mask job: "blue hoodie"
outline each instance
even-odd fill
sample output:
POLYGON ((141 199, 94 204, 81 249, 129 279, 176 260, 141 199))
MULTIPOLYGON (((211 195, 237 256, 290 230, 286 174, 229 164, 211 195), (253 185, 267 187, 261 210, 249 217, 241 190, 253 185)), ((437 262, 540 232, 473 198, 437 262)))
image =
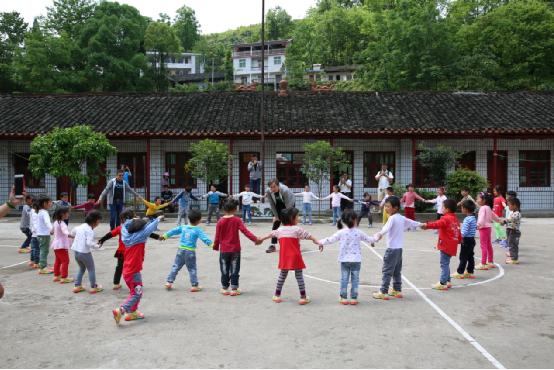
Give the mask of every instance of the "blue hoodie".
POLYGON ((157 218, 148 223, 140 230, 132 234, 128 232, 127 228, 132 221, 133 220, 127 220, 121 228, 121 239, 125 247, 130 247, 139 243, 145 243, 149 236, 156 230, 159 223, 159 219, 157 218))

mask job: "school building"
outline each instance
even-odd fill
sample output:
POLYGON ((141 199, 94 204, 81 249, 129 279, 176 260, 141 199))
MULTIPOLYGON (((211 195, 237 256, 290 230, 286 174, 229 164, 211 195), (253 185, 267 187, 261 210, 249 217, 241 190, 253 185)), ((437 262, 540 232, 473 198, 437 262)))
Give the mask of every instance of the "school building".
MULTIPOLYGON (((442 144, 464 153, 458 165, 476 170, 495 184, 518 192, 524 210, 554 210, 553 172, 554 154, 554 93, 537 92, 481 93, 451 92, 280 92, 264 92, 264 122, 265 130, 264 181, 275 177, 299 192, 307 182, 300 170, 303 159, 303 144, 319 140, 327 140, 334 146, 343 148, 352 164, 351 176, 355 198, 360 198, 364 192, 377 193, 375 177, 382 163, 387 163, 398 184, 414 183, 417 187, 434 188, 426 173, 415 158, 420 143, 430 146, 442 144)), ((247 163, 253 153, 260 155, 262 151, 260 137, 261 92, 215 92, 174 95, 147 94, 10 95, 0 95, 0 201, 6 200, 15 173, 24 173, 29 193, 48 193, 52 198, 71 187, 69 181, 48 176, 33 180, 26 166, 31 141, 36 135, 46 133, 56 127, 68 127, 77 124, 90 124, 95 130, 105 133, 118 151, 117 155, 107 158, 106 170, 112 177, 121 164, 127 164, 132 172, 132 187, 149 199, 161 193, 162 173, 170 172, 170 186, 175 194, 189 184, 194 187, 193 194, 205 193, 207 185, 185 173, 184 166, 190 156, 190 144, 205 138, 216 139, 227 145, 232 156, 228 178, 221 181, 219 190, 237 194, 248 181, 247 163)), ((98 183, 76 189, 74 202, 85 202, 87 193, 100 194, 106 182, 102 177, 98 183)), ((329 183, 323 186, 326 196, 330 187, 329 183)), ((321 206, 327 210, 330 204, 326 202, 321 206)))

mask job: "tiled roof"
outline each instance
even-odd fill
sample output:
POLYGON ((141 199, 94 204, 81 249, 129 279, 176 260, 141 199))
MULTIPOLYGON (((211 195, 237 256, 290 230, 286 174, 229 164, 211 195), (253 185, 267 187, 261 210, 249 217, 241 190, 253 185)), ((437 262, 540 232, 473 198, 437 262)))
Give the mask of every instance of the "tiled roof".
MULTIPOLYGON (((316 94, 308 92, 290 92, 285 98, 269 92, 265 93, 266 135, 338 135, 361 134, 394 135, 424 135, 440 133, 473 134, 554 134, 554 93, 523 92, 503 93, 476 93, 416 92, 394 93, 356 92, 329 92, 316 94)), ((0 137, 26 137, 46 132, 57 126, 66 127, 78 124, 88 124, 112 137, 128 135, 145 136, 246 136, 259 134, 259 110, 261 93, 216 92, 212 93, 193 93, 178 95, 137 94, 33 95, 0 95, 0 137)))

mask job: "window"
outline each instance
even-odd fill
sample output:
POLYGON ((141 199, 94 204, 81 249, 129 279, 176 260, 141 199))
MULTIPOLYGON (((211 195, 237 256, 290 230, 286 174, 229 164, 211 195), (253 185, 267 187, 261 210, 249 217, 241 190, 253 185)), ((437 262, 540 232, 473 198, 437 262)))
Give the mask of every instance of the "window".
POLYGON ((461 169, 461 168, 473 171, 475 171, 476 167, 476 152, 474 151, 468 151, 470 152, 465 152, 457 161, 456 165, 456 169, 461 169))
POLYGON ((368 187, 377 188, 377 181, 374 176, 379 172, 382 164, 387 164, 389 170, 395 175, 394 171, 395 161, 395 152, 364 152, 364 187, 368 187))
POLYGON ((45 181, 44 177, 39 179, 32 177, 31 173, 28 168, 28 163, 29 153, 15 153, 13 156, 13 162, 14 174, 23 174, 25 181, 25 186, 28 188, 45 188, 45 181))
POLYGON ((246 68, 246 60, 244 59, 239 59, 239 68, 246 68))
POLYGON ((550 179, 551 175, 550 168, 551 164, 550 151, 546 150, 542 151, 535 150, 519 151, 519 186, 524 187, 549 187, 551 183, 550 179))
POLYGON ((165 154, 165 168, 169 175, 169 188, 183 188, 187 186, 196 187, 196 182, 190 173, 185 168, 186 164, 191 157, 191 154, 188 152, 169 152, 165 154))
POLYGON ((281 57, 279 56, 275 57, 274 58, 274 65, 281 65, 282 63, 281 57))
POLYGON ((185 64, 189 64, 190 62, 190 57, 186 57, 183 59, 183 63, 185 64))
MULTIPOLYGON (((414 185, 417 187, 431 188, 437 186, 434 181, 430 179, 430 175, 428 169, 423 167, 418 159, 416 159, 415 172, 415 176, 414 185)), ((420 151, 416 151, 416 156, 420 154, 420 151)))
POLYGON ((245 85, 246 84, 248 83, 248 79, 247 76, 242 76, 241 79, 241 84, 245 85))
POLYGON ((130 187, 140 188, 145 187, 146 169, 146 153, 118 153, 117 160, 117 166, 119 169, 123 165, 129 166, 131 173, 130 187))
POLYGON ((341 76, 337 74, 336 77, 336 81, 340 81, 341 80, 341 76))
POLYGON ((302 173, 300 169, 303 163, 304 153, 276 153, 276 164, 277 178, 289 187, 294 188, 303 188, 308 182, 307 178, 302 173))

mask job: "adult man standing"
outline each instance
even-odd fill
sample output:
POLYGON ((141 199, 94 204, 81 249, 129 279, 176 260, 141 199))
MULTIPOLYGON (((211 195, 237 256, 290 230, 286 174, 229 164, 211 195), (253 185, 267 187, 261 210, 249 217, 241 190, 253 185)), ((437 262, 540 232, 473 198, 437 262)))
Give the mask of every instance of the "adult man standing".
POLYGON ((107 203, 110 214, 110 227, 112 230, 116 227, 120 225, 120 218, 119 216, 124 206, 126 190, 130 192, 137 197, 141 196, 131 188, 128 183, 123 180, 123 175, 124 171, 120 169, 117 173, 116 177, 110 180, 94 205, 99 205, 105 196, 107 196, 107 203))
POLYGON ((386 189, 391 185, 394 178, 392 172, 388 170, 387 164, 382 164, 381 169, 375 177, 378 183, 378 200, 381 201, 385 197, 386 193, 386 189))
MULTIPOLYGON (((353 198, 352 189, 352 181, 348 178, 348 174, 344 173, 340 178, 338 186, 339 186, 340 192, 344 195, 349 198, 353 198)), ((348 208, 353 208, 353 202, 349 201, 345 199, 341 199, 341 212, 348 208)))
POLYGON ((260 194, 260 188, 263 168, 262 163, 258 161, 257 155, 252 155, 251 160, 248 164, 248 168, 250 184, 251 191, 257 194, 260 194))
MULTIPOLYGON (((269 181, 268 186, 269 187, 266 191, 265 198, 269 201, 272 212, 274 216, 272 230, 278 229, 281 224, 281 212, 285 209, 295 207, 295 195, 286 185, 280 184, 278 179, 274 178, 269 181)), ((271 238, 271 244, 266 251, 266 253, 271 253, 276 251, 277 238, 271 238)))

